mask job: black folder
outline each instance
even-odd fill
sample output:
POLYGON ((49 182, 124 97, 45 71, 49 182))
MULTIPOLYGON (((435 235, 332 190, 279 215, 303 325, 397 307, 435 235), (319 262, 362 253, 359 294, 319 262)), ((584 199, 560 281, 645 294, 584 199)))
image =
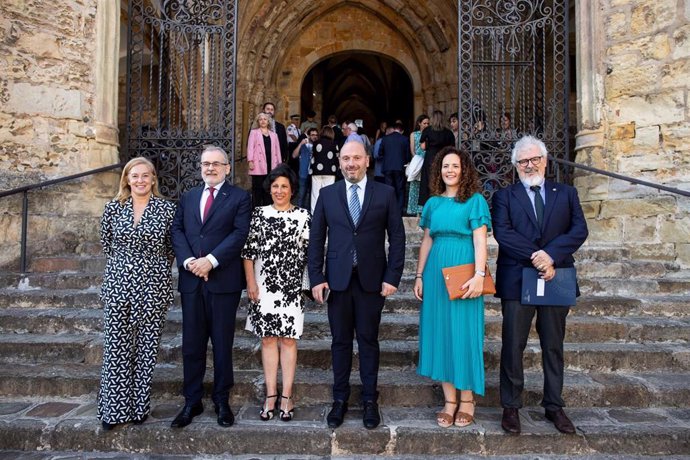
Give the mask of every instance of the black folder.
POLYGON ((529 267, 524 267, 522 277, 522 288, 521 303, 527 305, 562 306, 573 306, 576 302, 576 294, 577 288, 575 268, 557 268, 555 277, 549 281, 543 281, 540 277, 540 272, 533 268, 529 267))

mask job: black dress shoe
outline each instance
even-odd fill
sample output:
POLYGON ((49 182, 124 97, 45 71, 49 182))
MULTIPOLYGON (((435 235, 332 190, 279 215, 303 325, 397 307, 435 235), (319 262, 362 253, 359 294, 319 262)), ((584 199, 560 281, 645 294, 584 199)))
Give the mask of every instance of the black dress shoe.
POLYGON ((374 429, 380 424, 381 420, 379 411, 379 407, 377 403, 373 401, 365 401, 364 404, 364 408, 363 423, 365 428, 370 429, 374 429))
POLYGON ((191 405, 185 405, 181 411, 172 422, 171 425, 172 428, 182 428, 190 424, 195 416, 197 416, 204 412, 203 403, 199 402, 191 405))
POLYGON ((334 401, 331 409, 327 416, 327 423, 329 428, 336 428, 340 426, 344 421, 344 417, 348 409, 348 405, 347 402, 338 400, 334 401))
POLYGON ((223 403, 217 404, 215 406, 215 411, 217 415, 217 421, 218 425, 225 427, 229 427, 233 425, 235 420, 234 415, 227 402, 223 403))
POLYGON ((102 427, 103 431, 110 431, 116 427, 116 424, 111 424, 106 422, 102 422, 102 427))
POLYGON ((148 414, 145 415, 139 419, 133 421, 133 424, 137 425, 141 425, 142 424, 147 420, 148 416, 148 414))
POLYGON ((521 430, 519 415, 518 409, 514 408, 504 408, 503 413, 501 425, 503 429, 507 432, 511 434, 520 434, 521 430))
POLYGON ((552 422, 556 428, 556 429, 563 433, 570 434, 575 434, 576 431, 574 426, 570 419, 568 418, 563 409, 558 409, 560 410, 554 411, 545 410, 545 418, 552 422))

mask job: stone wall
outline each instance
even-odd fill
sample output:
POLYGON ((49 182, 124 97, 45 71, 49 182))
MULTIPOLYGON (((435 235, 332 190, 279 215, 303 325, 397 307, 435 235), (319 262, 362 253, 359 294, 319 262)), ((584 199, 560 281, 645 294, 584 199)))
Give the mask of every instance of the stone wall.
MULTIPOLYGON (((97 98, 97 7, 108 2, 93 0, 74 2, 61 2, 34 0, 6 0, 0 3, 0 171, 0 189, 4 190, 99 167, 117 161, 117 149, 110 140, 104 140, 110 135, 109 128, 98 112, 101 107, 97 98)), ((113 190, 113 174, 29 193, 29 250, 48 253, 75 249, 93 237, 106 195, 113 190)), ((0 266, 16 263, 19 253, 19 239, 21 195, 0 199, 0 266)))
MULTIPOLYGON (((600 15, 604 26, 603 45, 600 49, 602 92, 598 109, 601 122, 582 135, 577 159, 599 168, 685 190, 690 190, 690 70, 690 0, 602 0, 592 14, 600 15)), ((682 268, 690 268, 690 198, 659 191, 655 189, 594 175, 583 175, 576 180, 590 224, 590 242, 621 243, 639 248, 638 257, 660 259, 682 268)), ((593 92, 597 88, 585 88, 593 92)))

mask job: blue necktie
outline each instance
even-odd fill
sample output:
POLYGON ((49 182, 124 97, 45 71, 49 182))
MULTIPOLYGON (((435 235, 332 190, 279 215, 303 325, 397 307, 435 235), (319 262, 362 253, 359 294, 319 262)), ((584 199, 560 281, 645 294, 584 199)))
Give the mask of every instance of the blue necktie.
MULTIPOLYGON (((360 187, 356 184, 353 184, 350 188, 349 209, 353 223, 356 226, 359 220, 361 211, 361 207, 358 196, 357 191, 360 187)), ((353 253, 353 266, 357 266, 357 254, 355 249, 353 253)))

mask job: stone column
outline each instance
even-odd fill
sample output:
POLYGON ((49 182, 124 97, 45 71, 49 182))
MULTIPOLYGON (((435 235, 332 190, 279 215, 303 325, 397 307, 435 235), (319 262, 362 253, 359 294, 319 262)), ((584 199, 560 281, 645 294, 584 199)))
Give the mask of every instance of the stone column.
POLYGON ((98 158, 90 158, 90 167, 96 167, 114 163, 118 161, 118 154, 117 147, 119 147, 117 122, 118 118, 118 81, 120 34, 120 2, 116 0, 98 0, 96 12, 96 51, 95 74, 96 88, 94 114, 94 122, 96 129, 96 140, 100 145, 100 155, 93 156, 98 158))

